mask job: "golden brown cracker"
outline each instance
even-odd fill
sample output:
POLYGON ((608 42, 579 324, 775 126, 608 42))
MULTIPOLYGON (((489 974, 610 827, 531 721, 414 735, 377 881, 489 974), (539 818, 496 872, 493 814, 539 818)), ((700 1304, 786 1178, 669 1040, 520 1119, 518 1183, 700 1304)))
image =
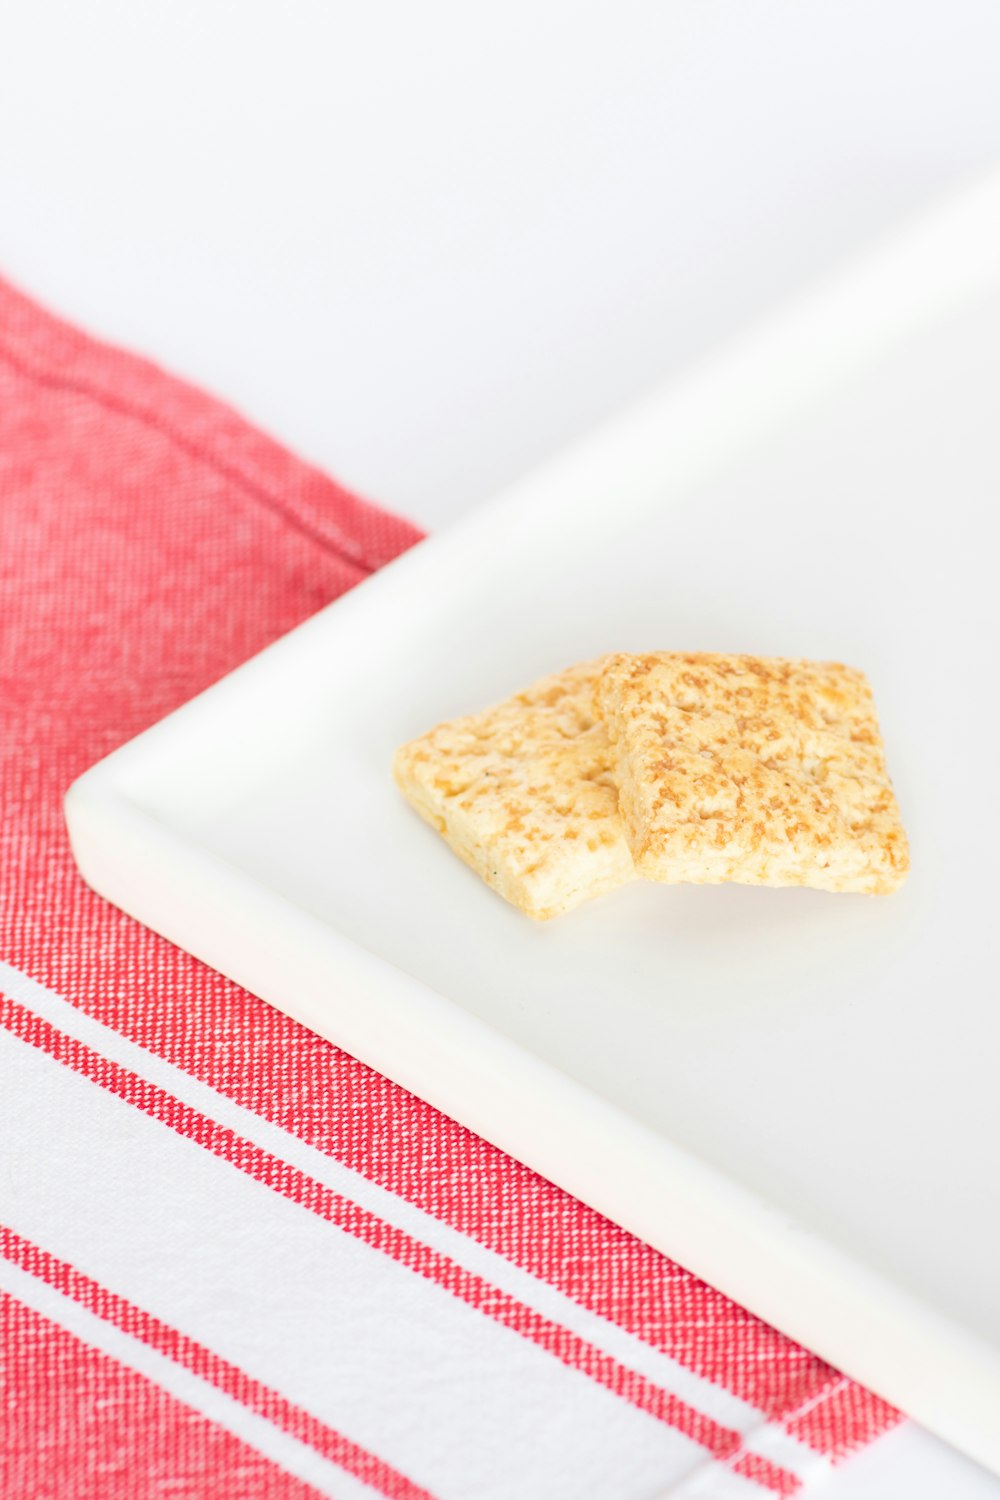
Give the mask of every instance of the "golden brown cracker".
POLYGON ((836 663, 731 655, 660 652, 643 655, 616 654, 605 659, 598 696, 611 741, 623 823, 637 869, 645 877, 663 882, 737 882, 775 886, 806 885, 833 891, 890 892, 904 880, 909 864, 907 841, 888 774, 871 691, 863 673, 836 663))
POLYGON ((617 792, 610 766, 607 733, 596 711, 595 694, 601 661, 584 663, 547 678, 486 711, 445 723, 398 749, 393 763, 396 782, 414 807, 494 890, 532 917, 545 920, 636 877, 617 809, 617 792))

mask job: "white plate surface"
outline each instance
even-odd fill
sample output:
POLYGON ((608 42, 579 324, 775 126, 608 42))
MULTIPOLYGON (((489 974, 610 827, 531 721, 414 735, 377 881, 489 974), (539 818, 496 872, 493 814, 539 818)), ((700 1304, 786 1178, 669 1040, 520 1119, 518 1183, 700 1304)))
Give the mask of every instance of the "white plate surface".
POLYGON ((66 805, 75 854, 88 881, 118 905, 552 1178, 896 1402, 957 1445, 1000 1471, 1000 1012, 993 944, 997 814, 997 557, 991 525, 1000 494, 1000 182, 983 186, 686 379, 663 390, 457 528, 419 547, 81 778, 66 805), (482 706, 564 664, 611 649, 664 647, 842 658, 870 673, 912 850, 914 872, 902 893, 883 899, 739 888, 633 886, 547 926, 533 925, 490 893, 401 802, 388 773, 393 746, 443 718, 482 706))

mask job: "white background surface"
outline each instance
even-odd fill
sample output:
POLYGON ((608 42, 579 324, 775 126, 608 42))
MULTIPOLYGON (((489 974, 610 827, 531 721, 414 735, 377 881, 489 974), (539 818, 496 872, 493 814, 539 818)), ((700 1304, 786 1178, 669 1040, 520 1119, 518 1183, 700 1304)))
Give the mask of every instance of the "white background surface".
MULTIPOLYGON (((437 527, 665 373, 678 367, 949 185, 1000 160, 1000 11, 991 0, 853 0, 807 6, 774 0, 507 4, 297 3, 94 0, 90 6, 38 0, 6 15, 0 81, 0 267, 15 280, 97 331, 130 344, 224 395, 280 437, 360 489, 437 527)), ((857 1460, 833 1486, 843 1496, 1000 1496, 1000 1483, 906 1431, 857 1460)))

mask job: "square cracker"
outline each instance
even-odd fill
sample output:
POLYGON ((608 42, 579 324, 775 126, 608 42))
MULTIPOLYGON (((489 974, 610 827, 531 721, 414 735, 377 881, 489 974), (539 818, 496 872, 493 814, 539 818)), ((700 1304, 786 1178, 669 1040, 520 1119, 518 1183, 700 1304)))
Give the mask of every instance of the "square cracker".
POLYGON ((645 877, 664 882, 736 882, 774 886, 805 885, 833 891, 887 893, 903 882, 909 863, 907 842, 887 771, 871 691, 863 674, 842 664, 717 654, 655 653, 606 657, 598 699, 609 730, 626 834, 638 871, 645 877))
POLYGON ((617 809, 617 791, 611 772, 607 734, 596 710, 595 695, 601 661, 574 666, 483 712, 443 724, 397 750, 393 768, 396 781, 411 804, 494 890, 532 917, 545 920, 636 877, 617 809))

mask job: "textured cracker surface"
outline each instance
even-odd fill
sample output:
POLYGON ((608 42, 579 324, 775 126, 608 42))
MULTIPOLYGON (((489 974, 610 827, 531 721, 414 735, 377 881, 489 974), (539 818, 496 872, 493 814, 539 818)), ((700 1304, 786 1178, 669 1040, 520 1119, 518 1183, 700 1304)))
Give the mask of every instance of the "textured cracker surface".
POLYGON ((617 809, 617 790, 611 773, 607 733, 596 712, 595 695, 601 661, 572 667, 483 712, 443 724, 397 750, 393 766, 396 782, 413 806, 493 889, 532 917, 545 920, 636 877, 617 809))
POLYGON ((652 880, 811 886, 828 890, 886 894, 902 883, 909 865, 908 846, 888 774, 871 692, 863 673, 836 663, 713 654, 654 653, 607 657, 598 694, 612 743, 625 831, 639 872, 652 880))

